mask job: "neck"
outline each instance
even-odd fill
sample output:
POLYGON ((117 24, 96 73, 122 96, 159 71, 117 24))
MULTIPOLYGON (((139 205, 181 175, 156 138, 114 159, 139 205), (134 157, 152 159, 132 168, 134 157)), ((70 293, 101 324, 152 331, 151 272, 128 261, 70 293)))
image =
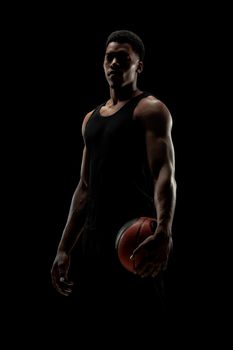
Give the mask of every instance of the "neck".
POLYGON ((123 101, 131 99, 133 97, 138 95, 141 91, 136 87, 129 86, 125 86, 125 87, 118 89, 114 88, 110 88, 110 95, 111 99, 115 105, 118 101, 123 101))

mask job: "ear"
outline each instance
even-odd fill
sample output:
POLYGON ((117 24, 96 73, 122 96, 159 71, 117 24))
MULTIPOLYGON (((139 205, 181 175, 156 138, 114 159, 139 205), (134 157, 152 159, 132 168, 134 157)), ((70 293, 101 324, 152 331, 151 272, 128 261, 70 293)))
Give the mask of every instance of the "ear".
POLYGON ((138 65, 136 71, 139 75, 143 70, 143 66, 144 68, 143 63, 142 61, 138 61, 138 65))

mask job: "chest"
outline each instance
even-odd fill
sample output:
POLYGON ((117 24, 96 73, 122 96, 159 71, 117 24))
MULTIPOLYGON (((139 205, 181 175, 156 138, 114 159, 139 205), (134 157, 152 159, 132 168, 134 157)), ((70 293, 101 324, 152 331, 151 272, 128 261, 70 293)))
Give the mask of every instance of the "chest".
POLYGON ((132 118, 132 115, 121 113, 117 113, 108 117, 103 117, 96 113, 90 119, 86 127, 85 134, 85 139, 87 147, 94 148, 101 146, 106 148, 104 149, 117 147, 120 148, 125 147, 130 141, 134 140, 139 131, 139 127, 137 122, 132 118))

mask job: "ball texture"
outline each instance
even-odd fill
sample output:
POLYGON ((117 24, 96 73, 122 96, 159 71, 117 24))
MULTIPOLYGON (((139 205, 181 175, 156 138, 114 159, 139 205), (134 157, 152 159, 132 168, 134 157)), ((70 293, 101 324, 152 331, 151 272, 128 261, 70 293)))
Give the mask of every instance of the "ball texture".
POLYGON ((130 272, 135 272, 135 268, 140 262, 143 256, 143 253, 136 254, 135 259, 130 259, 134 250, 137 248, 140 243, 146 239, 150 235, 154 234, 156 227, 156 219, 148 217, 140 217, 129 221, 125 224, 122 227, 119 231, 116 238, 116 245, 115 245, 120 263, 130 272))

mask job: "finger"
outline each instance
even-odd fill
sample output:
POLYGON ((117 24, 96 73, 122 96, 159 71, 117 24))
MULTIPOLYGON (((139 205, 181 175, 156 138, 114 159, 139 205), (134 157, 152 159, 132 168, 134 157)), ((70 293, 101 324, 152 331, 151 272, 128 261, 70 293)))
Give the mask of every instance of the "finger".
POLYGON ((73 291, 70 289, 68 289, 63 286, 63 287, 58 284, 60 283, 57 283, 56 279, 53 279, 52 281, 53 285, 57 292, 58 292, 63 295, 67 296, 73 291))
POLYGON ((135 260, 135 264, 134 268, 137 274, 141 275, 144 271, 144 270, 147 265, 147 257, 143 256, 145 257, 142 257, 140 261, 136 263, 136 262, 135 260))
POLYGON ((140 245, 136 247, 133 251, 132 255, 130 257, 131 260, 134 259, 137 254, 142 251, 143 247, 143 246, 141 243, 140 245))
POLYGON ((59 287, 55 289, 62 295, 67 296, 69 296, 72 292, 71 288, 70 290, 66 289, 64 289, 59 287))
POLYGON ((62 276, 59 278, 60 283, 61 283, 69 287, 72 287, 74 285, 73 281, 68 280, 66 277, 62 276))
POLYGON ((152 272, 153 274, 154 268, 154 264, 152 263, 148 263, 142 271, 141 270, 140 277, 142 277, 143 278, 151 276, 152 272))
POLYGON ((65 277, 59 276, 59 269, 56 267, 52 269, 51 274, 52 279, 52 283, 55 289, 61 294, 66 296, 70 295, 70 294, 72 291, 71 287, 73 286, 73 282, 68 281, 65 277))
POLYGON ((60 282, 61 283, 57 283, 56 288, 56 289, 59 293, 63 295, 68 296, 72 293, 73 289, 72 286, 68 286, 67 284, 60 282))
POLYGON ((61 276, 59 280, 58 289, 59 287, 59 292, 62 292, 62 294, 67 296, 71 294, 73 289, 72 286, 73 288, 74 283, 65 278, 66 277, 61 276))
POLYGON ((153 278, 157 276, 157 275, 163 271, 164 271, 165 267, 165 266, 160 264, 160 265, 155 266, 153 273, 151 275, 153 278))

